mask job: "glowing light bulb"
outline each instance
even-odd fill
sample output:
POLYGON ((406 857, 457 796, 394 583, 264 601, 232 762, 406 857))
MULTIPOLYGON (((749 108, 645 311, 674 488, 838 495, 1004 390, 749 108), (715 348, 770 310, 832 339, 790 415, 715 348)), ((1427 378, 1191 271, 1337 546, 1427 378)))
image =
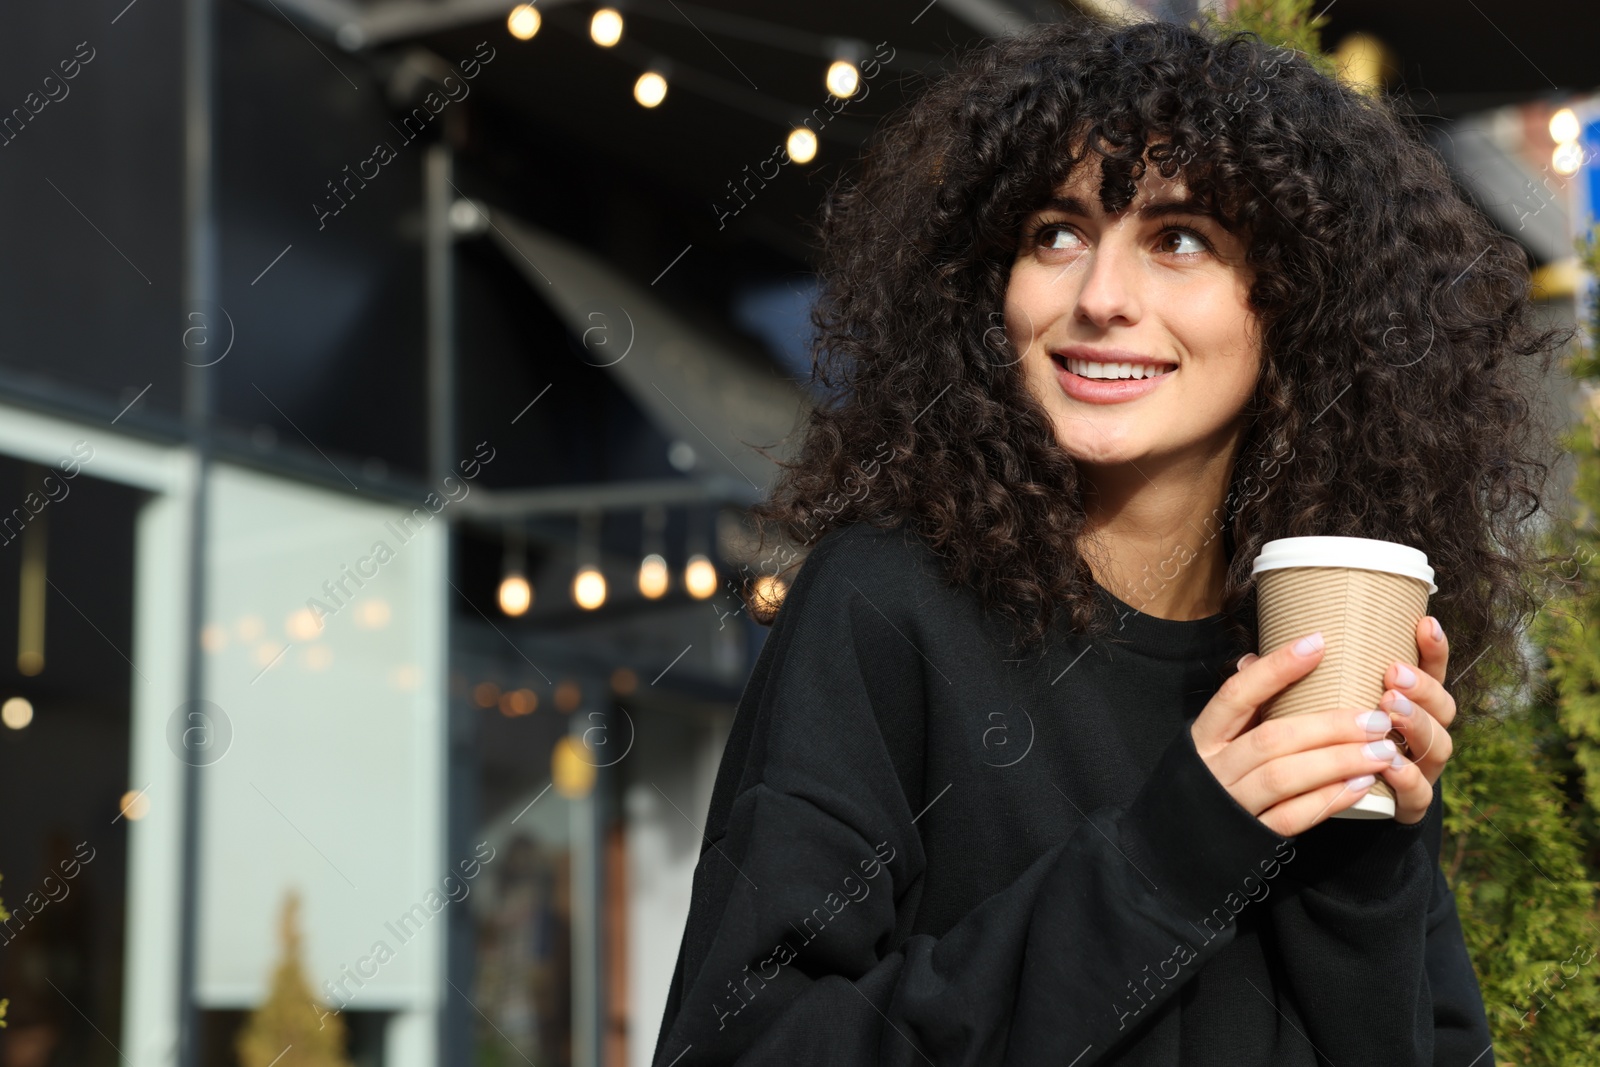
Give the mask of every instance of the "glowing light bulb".
POLYGON ((825 79, 826 88, 833 96, 843 99, 853 96, 858 90, 860 83, 860 72, 853 62, 841 59, 834 62, 828 68, 825 79))
POLYGON ((669 585, 669 570, 666 560, 661 555, 653 553, 646 556, 641 562, 638 578, 638 586, 642 595, 649 599, 658 599, 666 593, 669 585))
POLYGON ((608 7, 597 10, 592 17, 590 25, 590 34, 593 41, 603 47, 612 47, 620 41, 623 31, 623 18, 617 10, 608 7))
POLYGON ((523 3, 514 7, 507 18, 508 31, 518 40, 529 40, 537 33, 541 25, 541 16, 532 4, 523 3))
POLYGON ((594 610, 603 605, 606 597, 606 584, 604 578, 597 568, 589 566, 579 571, 573 579, 572 592, 574 601, 584 610, 594 610))
POLYGON ((317 615, 308 609, 300 609, 289 616, 285 623, 285 627, 291 638, 297 641, 308 641, 314 639, 321 631, 324 625, 317 615))
POLYGON ((787 590, 786 585, 774 575, 762 574, 756 579, 752 591, 753 604, 758 614, 767 617, 775 613, 780 606, 787 590))
POLYGON ((551 761, 552 781, 559 794, 570 799, 580 798, 588 795, 594 785, 597 774, 596 765, 579 744, 570 735, 559 738, 552 750, 551 761))
POLYGON ((524 688, 505 692, 501 695, 498 702, 499 709, 502 715, 509 718, 523 716, 531 713, 536 710, 538 702, 537 695, 529 689, 524 688))
POLYGON ((1570 108, 1562 108, 1554 113, 1549 121, 1548 129, 1552 140, 1558 143, 1573 141, 1578 138, 1580 131, 1580 123, 1574 111, 1570 108))
POLYGON ((1577 173, 1583 162, 1583 153, 1580 145, 1575 139, 1557 145, 1553 151, 1551 167, 1562 177, 1569 177, 1577 173))
POLYGON ((119 802, 119 806, 123 816, 132 821, 140 819, 148 813, 151 804, 143 791, 129 791, 124 793, 119 802))
POLYGON ((378 629, 387 625, 391 617, 391 610, 386 601, 380 598, 375 598, 362 603, 358 609, 356 617, 358 625, 370 629, 378 629))
POLYGON ((638 78, 634 87, 634 97, 639 104, 646 108, 653 108, 662 103, 667 93, 667 83, 662 75, 653 71, 647 71, 638 78))
POLYGON ((715 592, 717 585, 717 577, 715 569, 710 560, 703 554, 696 554, 689 559, 685 569, 685 585, 690 595, 698 599, 707 599, 715 592))
POLYGON ((523 575, 513 573, 505 576, 498 587, 498 603, 503 613, 509 616, 516 617, 525 614, 533 602, 534 594, 531 586, 523 575))
POLYGON ((13 696, 0 705, 0 719, 6 727, 15 730, 23 729, 31 723, 34 715, 34 708, 27 699, 19 696, 13 696))
POLYGON ((816 136, 810 129, 803 127, 797 127, 787 136, 786 149, 791 160, 796 163, 801 164, 809 163, 816 155, 818 144, 816 136))

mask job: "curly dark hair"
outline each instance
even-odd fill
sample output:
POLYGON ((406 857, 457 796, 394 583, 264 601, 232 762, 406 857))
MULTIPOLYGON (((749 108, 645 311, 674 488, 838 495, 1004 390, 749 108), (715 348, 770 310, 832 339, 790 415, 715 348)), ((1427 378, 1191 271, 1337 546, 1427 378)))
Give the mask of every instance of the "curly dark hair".
POLYGON ((1262 369, 1245 413, 1248 426, 1219 523, 1228 564, 1223 609, 1243 647, 1253 647, 1256 621, 1251 563, 1265 540, 1296 535, 1345 535, 1388 539, 1425 548, 1440 587, 1430 606, 1451 639, 1452 689, 1464 714, 1503 668, 1527 680, 1517 634, 1538 605, 1527 578, 1546 558, 1532 523, 1557 454, 1544 405, 1530 402, 1572 329, 1538 327, 1526 253, 1462 197, 1415 116, 1381 95, 1369 97, 1319 72, 1304 54, 1266 44, 1253 33, 1148 22, 1118 27, 1089 20, 1035 27, 973 48, 883 127, 855 175, 834 183, 818 221, 820 296, 813 312, 813 378, 827 393, 804 422, 800 447, 752 518, 805 547, 839 524, 910 525, 942 559, 949 581, 971 587, 1014 623, 1016 652, 1042 642, 1059 607, 1080 634, 1110 629, 1077 539, 1085 532, 1084 485, 1044 409, 1025 387, 1017 353, 998 325, 1021 227, 1090 153, 1102 157, 1101 207, 1123 211, 1148 163, 1187 186, 1245 241, 1255 277, 1248 297, 1262 324, 1262 369))

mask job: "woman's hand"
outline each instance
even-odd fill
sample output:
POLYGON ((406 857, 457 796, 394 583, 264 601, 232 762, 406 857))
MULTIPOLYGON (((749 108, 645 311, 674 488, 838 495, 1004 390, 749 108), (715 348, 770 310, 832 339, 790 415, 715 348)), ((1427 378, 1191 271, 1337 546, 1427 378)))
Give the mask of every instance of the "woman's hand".
POLYGON ((1396 793, 1396 820, 1409 825, 1418 822, 1426 813, 1433 799, 1433 787, 1451 756, 1454 747, 1448 730, 1457 713, 1456 701, 1443 687, 1449 655, 1448 643, 1436 619, 1430 616, 1421 619, 1417 627, 1418 669, 1397 662, 1386 671, 1385 681, 1389 688, 1380 700, 1380 706, 1393 713, 1393 722, 1405 738, 1408 759, 1400 766, 1381 771, 1396 793))
MULTIPOLYGON (((1399 776, 1389 779, 1399 793, 1402 781, 1407 788, 1407 812, 1418 801, 1417 779, 1420 775, 1385 737, 1392 727, 1389 713, 1373 709, 1341 709, 1271 719, 1249 728, 1259 706, 1312 670, 1324 655, 1321 633, 1287 643, 1263 657, 1243 656, 1239 671, 1227 680, 1190 726, 1196 749, 1209 770, 1237 802, 1276 834, 1294 837, 1355 803, 1371 786, 1378 772, 1399 776)), ((1398 687, 1415 701, 1438 701, 1420 678, 1412 687, 1398 687)), ((1410 736, 1424 736, 1415 726, 1410 736)))

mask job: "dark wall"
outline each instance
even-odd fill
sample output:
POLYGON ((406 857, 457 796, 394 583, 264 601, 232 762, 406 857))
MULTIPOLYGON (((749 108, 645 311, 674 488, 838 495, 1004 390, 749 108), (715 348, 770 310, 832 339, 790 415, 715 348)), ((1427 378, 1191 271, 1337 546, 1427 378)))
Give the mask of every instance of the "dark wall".
POLYGON ((233 349, 218 367, 218 421, 247 431, 262 426, 288 447, 306 448, 307 439, 325 452, 380 459, 397 470, 420 476, 425 464, 424 304, 421 217, 423 150, 446 115, 409 142, 393 125, 381 70, 324 42, 315 45, 272 9, 225 1, 219 7, 221 297, 233 323, 233 349), (394 158, 364 166, 380 142, 388 145, 394 158))
POLYGON ((0 459, 0 515, 12 520, 0 549, 0 653, 0 702, 21 695, 33 704, 33 722, 21 729, 0 728, 0 811, 6 814, 0 845, 0 897, 13 916, 0 937, 0 987, 10 999, 7 1028, 0 1031, 0 1063, 41 1062, 112 1067, 119 1059, 98 1030, 115 1038, 121 1030, 127 819, 119 816, 119 799, 146 784, 129 782, 130 709, 133 595, 133 522, 143 494, 92 477, 93 459, 71 480, 53 479, 46 488, 53 498, 24 524, 47 534, 44 669, 28 677, 17 671, 17 611, 22 543, 14 511, 28 494, 23 464, 0 459), (31 1059, 24 1047, 52 1047, 47 1061, 31 1059))
POLYGON ((7 4, 0 12, 0 115, 9 120, 0 139, 0 203, 7 205, 0 249, 0 368, 62 380, 108 403, 127 400, 150 384, 144 403, 172 412, 180 409, 181 277, 180 67, 175 60, 181 8, 174 4, 138 3, 116 17, 120 5, 43 4, 7 4))

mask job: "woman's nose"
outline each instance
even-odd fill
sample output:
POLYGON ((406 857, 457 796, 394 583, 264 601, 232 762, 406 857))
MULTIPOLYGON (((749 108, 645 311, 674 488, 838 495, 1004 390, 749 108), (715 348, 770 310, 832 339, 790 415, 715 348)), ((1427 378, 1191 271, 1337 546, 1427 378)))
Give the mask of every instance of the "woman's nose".
POLYGON ((1118 319, 1130 323, 1138 320, 1137 265, 1135 251, 1117 239, 1103 237, 1088 254, 1080 258, 1078 270, 1063 277, 1063 284, 1078 284, 1076 311, 1078 315, 1097 326, 1105 326, 1118 319))

